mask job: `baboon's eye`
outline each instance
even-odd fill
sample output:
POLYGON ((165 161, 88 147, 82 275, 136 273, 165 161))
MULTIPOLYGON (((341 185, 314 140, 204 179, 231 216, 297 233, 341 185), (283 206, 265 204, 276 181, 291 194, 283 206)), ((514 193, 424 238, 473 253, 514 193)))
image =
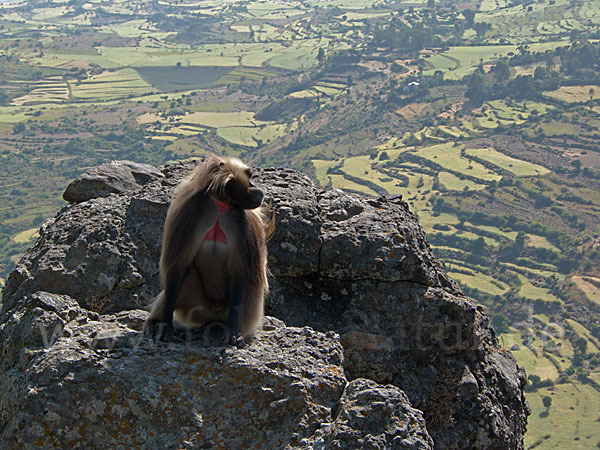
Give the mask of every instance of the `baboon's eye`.
POLYGON ((246 174, 249 180, 250 179, 251 179, 253 174, 252 173, 252 172, 249 168, 246 172, 246 174))
POLYGON ((226 165, 225 164, 224 162, 220 162, 219 165, 220 168, 222 168, 226 165))

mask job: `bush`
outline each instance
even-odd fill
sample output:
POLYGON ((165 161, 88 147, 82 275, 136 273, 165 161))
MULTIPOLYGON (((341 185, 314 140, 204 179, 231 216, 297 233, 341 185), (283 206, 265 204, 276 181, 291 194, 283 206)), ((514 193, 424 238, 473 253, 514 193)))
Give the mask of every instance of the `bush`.
POLYGON ((23 123, 18 123, 13 126, 13 134, 19 134, 25 131, 26 127, 27 126, 23 123))
POLYGON ((492 316, 492 325, 496 331, 499 334, 504 332, 508 330, 509 325, 507 320, 504 314, 500 313, 497 313, 492 316))
POLYGON ((584 354, 585 354, 587 347, 587 340, 583 337, 579 337, 575 342, 576 347, 584 354))
POLYGON ((543 404, 545 408, 549 409, 552 403, 552 398, 549 396, 544 396, 542 399, 543 404))

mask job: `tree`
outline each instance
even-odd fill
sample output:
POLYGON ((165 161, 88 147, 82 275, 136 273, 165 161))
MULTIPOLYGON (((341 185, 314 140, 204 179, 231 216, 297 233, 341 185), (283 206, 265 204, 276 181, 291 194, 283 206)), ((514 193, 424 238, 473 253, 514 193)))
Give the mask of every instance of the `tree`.
POLYGON ((480 71, 476 70, 471 76, 469 80, 468 88, 465 95, 473 105, 477 107, 482 105, 485 100, 486 95, 485 82, 483 77, 480 71))
POLYGON ((466 23, 469 28, 473 26, 474 21, 475 13, 472 9, 466 9, 462 11, 462 14, 465 18, 466 23))
POLYGON ((528 376, 528 378, 529 380, 534 387, 538 385, 541 381, 541 379, 538 375, 532 374, 528 376))
POLYGON ((482 38, 484 37, 486 32, 490 30, 492 28, 491 24, 490 24, 486 22, 477 22, 479 23, 474 23, 472 27, 476 32, 478 38, 482 38))
POLYGON ((534 72, 534 79, 538 80, 542 80, 548 78, 549 74, 547 69, 546 68, 542 66, 537 66, 534 72))
POLYGON ((493 72, 495 80, 499 82, 504 82, 510 78, 510 69, 508 63, 504 60, 499 60, 494 67, 493 72))
POLYGON ((547 409, 549 409, 552 403, 552 398, 549 396, 545 396, 542 398, 543 406, 547 409))
POLYGON ((534 207, 537 209, 548 207, 553 203, 552 199, 548 196, 543 194, 540 192, 536 192, 534 195, 534 207))
POLYGON ((575 342, 576 347, 583 353, 585 354, 587 347, 587 340, 583 337, 579 337, 575 342))
POLYGON ((407 71, 405 67, 395 62, 391 65, 390 70, 395 73, 400 73, 405 72, 407 71))
POLYGON ((325 59, 325 53, 323 48, 321 46, 318 51, 317 58, 317 60, 320 65, 324 63, 325 59))
POLYGON ((509 325, 507 320, 504 314, 500 313, 497 313, 492 316, 492 325, 496 332, 496 333, 500 334, 508 330, 509 325))
POLYGON ((13 134, 17 134, 21 133, 26 130, 26 126, 24 123, 20 122, 13 126, 13 134))
POLYGON ((519 98, 523 98, 528 97, 535 93, 533 83, 533 79, 531 75, 518 75, 514 81, 515 93, 519 98))
POLYGON ((598 45, 584 41, 574 43, 567 50, 560 52, 561 66, 561 70, 569 74, 573 74, 578 72, 582 69, 592 69, 598 64, 599 50, 598 45))
POLYGON ((526 235, 524 232, 520 231, 517 234, 516 238, 515 236, 515 246, 522 250, 524 247, 525 243, 526 235))
POLYGON ((472 242, 471 248, 471 252, 477 255, 482 255, 486 253, 486 245, 485 241, 483 237, 479 236, 477 239, 472 242))

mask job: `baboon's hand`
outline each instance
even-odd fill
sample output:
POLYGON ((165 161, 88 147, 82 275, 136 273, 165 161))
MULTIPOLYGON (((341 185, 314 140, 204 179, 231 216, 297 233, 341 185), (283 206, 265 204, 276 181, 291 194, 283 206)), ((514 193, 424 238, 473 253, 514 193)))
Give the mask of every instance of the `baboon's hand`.
POLYGON ((238 348, 244 348, 246 344, 246 342, 244 338, 241 334, 242 333, 232 333, 230 336, 230 340, 229 344, 238 348))
POLYGON ((166 322, 158 318, 148 318, 144 324, 144 335, 154 340, 165 341, 169 339, 172 335, 173 327, 172 322, 166 322))

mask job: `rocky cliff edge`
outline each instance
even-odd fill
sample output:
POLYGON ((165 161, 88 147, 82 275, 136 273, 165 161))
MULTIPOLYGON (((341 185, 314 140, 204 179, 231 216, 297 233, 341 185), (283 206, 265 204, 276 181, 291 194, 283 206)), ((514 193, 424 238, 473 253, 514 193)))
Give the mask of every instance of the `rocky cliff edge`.
POLYGON ((500 347, 485 313, 464 295, 436 260, 414 215, 399 197, 373 198, 337 191, 319 191, 307 177, 291 169, 259 169, 256 179, 276 213, 276 232, 269 244, 270 285, 264 329, 243 349, 217 346, 201 331, 181 333, 168 343, 153 343, 140 333, 148 305, 159 290, 158 263, 163 222, 176 185, 194 168, 194 161, 160 168, 128 162, 112 162, 89 171, 69 185, 64 196, 71 203, 40 228, 40 237, 7 280, 0 319, 0 438, 5 448, 37 446, 62 448, 129 447, 168 448, 522 448, 528 410, 523 393, 525 377, 510 353, 500 347))

